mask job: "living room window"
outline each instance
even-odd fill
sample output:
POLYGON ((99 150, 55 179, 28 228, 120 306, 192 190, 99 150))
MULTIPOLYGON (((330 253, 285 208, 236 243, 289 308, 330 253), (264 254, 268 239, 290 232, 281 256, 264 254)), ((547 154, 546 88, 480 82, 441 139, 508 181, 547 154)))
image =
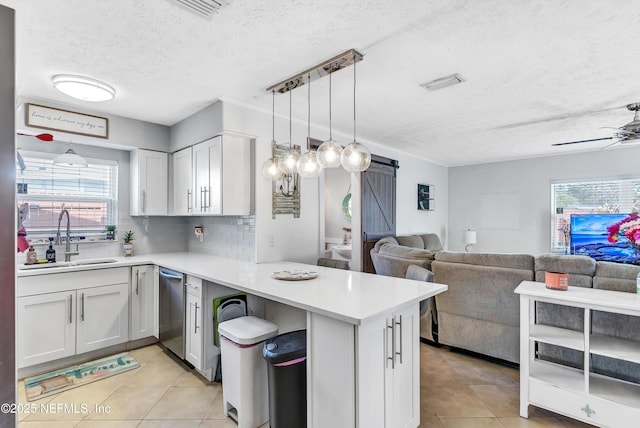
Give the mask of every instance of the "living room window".
POLYGON ((552 252, 569 253, 570 224, 571 214, 590 214, 627 213, 640 211, 640 178, 617 179, 586 181, 556 182, 551 184, 551 248, 552 252))
POLYGON ((116 225, 117 215, 117 179, 118 167, 117 162, 87 158, 88 167, 84 168, 58 166, 53 164, 54 155, 43 153, 21 151, 26 169, 22 170, 18 167, 16 171, 18 205, 29 203, 29 213, 23 224, 30 236, 50 237, 57 231, 59 215, 63 206, 69 211, 71 229, 74 234, 84 234, 89 235, 103 233, 106 225, 116 225))

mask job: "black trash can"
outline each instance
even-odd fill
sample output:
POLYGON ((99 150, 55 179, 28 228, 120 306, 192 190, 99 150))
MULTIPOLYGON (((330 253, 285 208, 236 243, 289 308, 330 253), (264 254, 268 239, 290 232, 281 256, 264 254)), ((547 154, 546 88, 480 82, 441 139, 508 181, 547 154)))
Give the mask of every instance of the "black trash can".
POLYGON ((267 363, 269 406, 269 420, 270 428, 303 428, 307 426, 306 377, 306 330, 299 330, 282 334, 266 340, 263 349, 263 356, 267 363))

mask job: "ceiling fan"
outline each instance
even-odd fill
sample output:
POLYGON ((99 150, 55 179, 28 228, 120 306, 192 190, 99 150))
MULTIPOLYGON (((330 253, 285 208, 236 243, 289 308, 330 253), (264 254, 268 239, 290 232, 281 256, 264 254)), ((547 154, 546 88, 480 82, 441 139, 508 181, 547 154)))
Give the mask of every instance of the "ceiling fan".
POLYGON ((633 103, 626 106, 629 111, 634 111, 635 113, 632 121, 618 128, 604 127, 600 129, 613 130, 613 135, 609 137, 582 140, 552 144, 552 146, 559 146, 583 143, 604 140, 614 140, 614 142, 604 147, 607 148, 617 144, 636 144, 640 143, 640 103, 633 103))

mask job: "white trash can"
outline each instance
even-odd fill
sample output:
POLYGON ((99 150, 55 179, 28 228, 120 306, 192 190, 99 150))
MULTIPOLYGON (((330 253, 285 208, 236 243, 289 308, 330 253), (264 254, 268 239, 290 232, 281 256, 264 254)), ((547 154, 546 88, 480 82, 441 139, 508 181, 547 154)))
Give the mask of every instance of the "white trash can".
POLYGON ((266 363, 262 356, 262 347, 265 340, 278 335, 278 326, 271 322, 254 316, 244 316, 220 323, 218 327, 220 338, 222 369, 223 398, 224 414, 232 419, 237 423, 239 428, 258 428, 269 420, 268 388, 266 363))

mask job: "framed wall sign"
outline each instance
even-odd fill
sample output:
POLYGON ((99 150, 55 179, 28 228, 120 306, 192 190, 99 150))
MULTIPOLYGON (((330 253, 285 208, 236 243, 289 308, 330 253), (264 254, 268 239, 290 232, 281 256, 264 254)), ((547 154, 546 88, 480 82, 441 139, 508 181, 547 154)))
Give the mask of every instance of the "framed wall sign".
POLYGON ((27 103, 25 112, 26 116, 25 122, 27 126, 57 131, 100 138, 108 138, 108 118, 91 115, 60 109, 35 104, 27 103))
POLYGON ((426 184, 417 184, 417 206, 418 210, 432 211, 435 209, 434 186, 426 184))

